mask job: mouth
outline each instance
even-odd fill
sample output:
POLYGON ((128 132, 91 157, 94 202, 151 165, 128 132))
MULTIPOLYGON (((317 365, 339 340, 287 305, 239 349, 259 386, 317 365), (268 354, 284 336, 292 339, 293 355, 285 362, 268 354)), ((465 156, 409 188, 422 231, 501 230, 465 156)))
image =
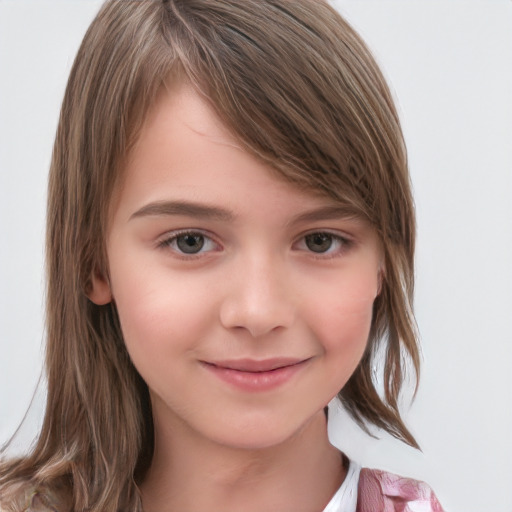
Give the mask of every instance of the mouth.
POLYGON ((283 385, 290 380, 303 369, 312 358, 271 358, 273 359, 258 360, 248 359, 226 360, 211 362, 202 362, 203 366, 219 379, 232 387, 245 392, 255 392, 270 391, 283 385))
POLYGON ((295 366, 307 361, 311 358, 300 359, 302 358, 271 358, 273 359, 259 360, 246 359, 218 361, 212 362, 205 362, 205 364, 229 370, 252 373, 261 373, 274 371, 283 368, 295 366))

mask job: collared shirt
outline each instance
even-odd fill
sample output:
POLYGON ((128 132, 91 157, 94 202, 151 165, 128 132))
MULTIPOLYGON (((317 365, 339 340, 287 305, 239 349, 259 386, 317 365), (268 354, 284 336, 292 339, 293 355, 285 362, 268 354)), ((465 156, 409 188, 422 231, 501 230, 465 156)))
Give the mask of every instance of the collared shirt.
POLYGON ((346 476, 341 486, 324 509, 323 512, 356 512, 359 479, 361 468, 358 464, 351 460, 350 460, 346 476))
POLYGON ((444 512, 437 498, 432 490, 426 483, 379 470, 363 468, 353 461, 349 461, 346 478, 338 490, 322 512, 444 512))

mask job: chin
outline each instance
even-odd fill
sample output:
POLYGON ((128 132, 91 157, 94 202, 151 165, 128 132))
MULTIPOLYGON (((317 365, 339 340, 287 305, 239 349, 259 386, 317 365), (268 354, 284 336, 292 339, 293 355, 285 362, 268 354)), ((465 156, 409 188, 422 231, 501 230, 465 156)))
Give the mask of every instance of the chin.
POLYGON ((210 438, 220 444, 235 449, 256 451, 257 450, 263 450, 277 446, 293 440, 305 427, 310 421, 300 422, 292 422, 287 418, 288 421, 275 421, 275 418, 258 418, 258 420, 251 418, 250 420, 246 419, 238 422, 232 421, 223 428, 219 428, 216 433, 211 431, 210 438))
POLYGON ((219 438, 218 442, 224 446, 237 450, 260 451, 275 447, 284 443, 288 440, 295 436, 293 435, 278 435, 274 432, 267 435, 267 433, 255 432, 247 433, 249 432, 233 432, 229 438, 219 438))

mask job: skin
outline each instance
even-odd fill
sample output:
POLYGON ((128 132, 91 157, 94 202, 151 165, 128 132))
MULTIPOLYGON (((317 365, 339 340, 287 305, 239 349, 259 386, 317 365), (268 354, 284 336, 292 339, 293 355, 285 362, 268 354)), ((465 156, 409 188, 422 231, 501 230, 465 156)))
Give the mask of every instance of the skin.
POLYGON ((355 369, 365 349, 371 322, 373 302, 379 291, 382 255, 375 231, 361 219, 345 218, 329 198, 291 185, 242 148, 204 100, 185 84, 162 89, 129 156, 121 183, 114 197, 107 241, 109 277, 95 274, 90 298, 98 304, 116 302, 126 345, 134 364, 149 387, 155 423, 155 457, 141 489, 145 511, 256 511, 267 510, 322 511, 345 477, 339 451, 328 442, 324 406, 339 392, 355 369), (293 368, 282 382, 270 388, 251 386, 247 389, 222 378, 215 371, 227 361, 266 362, 292 358, 293 368), (183 254, 189 241, 194 251, 203 244, 196 254, 183 254))

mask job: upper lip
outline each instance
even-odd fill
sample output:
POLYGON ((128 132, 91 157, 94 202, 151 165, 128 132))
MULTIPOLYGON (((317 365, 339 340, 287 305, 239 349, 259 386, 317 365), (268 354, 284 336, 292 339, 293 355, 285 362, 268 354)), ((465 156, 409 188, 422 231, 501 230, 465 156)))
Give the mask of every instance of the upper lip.
POLYGON ((249 359, 223 360, 207 362, 207 364, 226 369, 248 372, 264 372, 295 365, 306 361, 310 358, 301 358, 280 357, 276 358, 273 358, 261 360, 249 359))

